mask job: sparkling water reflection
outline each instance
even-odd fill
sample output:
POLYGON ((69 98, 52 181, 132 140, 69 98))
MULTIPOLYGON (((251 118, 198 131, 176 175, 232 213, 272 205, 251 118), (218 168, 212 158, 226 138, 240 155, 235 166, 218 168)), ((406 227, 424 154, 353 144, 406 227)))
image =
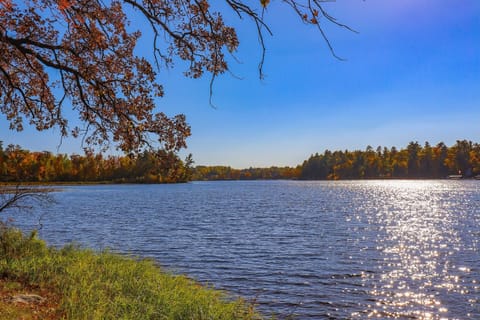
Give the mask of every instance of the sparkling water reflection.
POLYGON ((460 256, 470 251, 472 259, 479 259, 477 247, 478 239, 466 237, 462 233, 471 231, 462 224, 473 218, 478 221, 478 197, 471 198, 465 191, 451 190, 450 185, 427 182, 403 182, 398 182, 380 184, 371 189, 372 196, 364 208, 370 224, 378 223, 380 232, 377 238, 377 249, 383 258, 383 262, 377 268, 381 271, 366 277, 366 282, 373 285, 371 292, 377 302, 369 311, 368 316, 389 317, 403 317, 429 319, 457 317, 462 314, 469 319, 475 314, 479 316, 475 293, 479 293, 477 269, 475 278, 471 278, 471 262, 478 268, 478 262, 461 260, 460 256), (469 299, 465 299, 468 294, 475 294, 469 299), (477 213, 473 217, 469 212, 473 211, 477 213))
MULTIPOLYGON (((181 185, 137 185, 69 187, 55 195, 59 203, 43 212, 41 235, 51 243, 60 245, 72 241, 98 248, 110 247, 119 251, 154 257, 171 270, 188 274, 199 280, 256 300, 265 313, 277 313, 281 319, 293 315, 297 319, 397 318, 440 319, 480 319, 480 259, 479 250, 480 228, 480 183, 476 181, 367 181, 321 182, 256 181, 252 182, 206 182, 181 185)), ((31 216, 19 216, 16 222, 24 228, 34 226, 38 220, 31 216)))

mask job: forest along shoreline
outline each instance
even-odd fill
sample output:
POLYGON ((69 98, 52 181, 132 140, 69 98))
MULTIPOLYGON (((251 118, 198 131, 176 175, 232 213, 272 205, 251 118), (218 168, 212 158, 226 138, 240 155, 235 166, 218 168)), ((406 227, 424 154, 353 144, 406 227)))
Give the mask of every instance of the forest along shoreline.
POLYGON ((9 145, 4 149, 0 141, 0 183, 16 184, 21 183, 61 184, 146 183, 175 183, 192 181, 219 180, 269 180, 281 179, 296 180, 387 179, 442 179, 450 177, 461 178, 480 178, 480 144, 465 140, 458 140, 453 146, 449 147, 442 142, 433 146, 426 142, 423 146, 416 142, 411 142, 404 148, 398 149, 394 147, 389 148, 380 146, 375 149, 369 146, 363 151, 335 151, 325 150, 322 154, 316 153, 312 155, 300 165, 293 167, 278 167, 237 169, 227 166, 193 166, 194 160, 190 154, 183 160, 175 153, 162 150, 144 152, 137 155, 118 156, 87 153, 83 155, 54 154, 48 151, 36 152, 24 149, 17 145, 9 145))
POLYGON ((409 179, 480 178, 480 144, 465 140, 458 140, 455 144, 449 147, 442 142, 433 146, 426 142, 423 146, 416 142, 411 142, 404 148, 398 149, 394 147, 389 148, 380 146, 375 149, 369 146, 363 151, 335 151, 325 150, 322 154, 318 153, 313 154, 300 165, 293 167, 279 167, 235 169, 229 166, 194 166, 193 156, 189 155, 183 160, 175 153, 162 150, 146 151, 137 155, 118 156, 88 153, 81 155, 54 154, 46 151, 40 152, 29 151, 17 145, 8 145, 5 149, 0 141, 0 184, 38 183, 43 184, 95 184, 128 183, 176 183, 192 181, 229 180, 273 180, 277 179, 298 180, 386 179, 409 179))

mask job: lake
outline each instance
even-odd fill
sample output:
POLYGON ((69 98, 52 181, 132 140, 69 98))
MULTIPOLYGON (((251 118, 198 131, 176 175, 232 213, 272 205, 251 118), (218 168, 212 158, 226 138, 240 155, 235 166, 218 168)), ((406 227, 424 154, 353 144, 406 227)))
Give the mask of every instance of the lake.
POLYGON ((109 247, 116 251, 154 258, 164 267, 176 273, 184 273, 200 281, 255 301, 266 316, 274 312, 281 320, 291 315, 296 319, 406 318, 431 319, 480 319, 480 181, 413 181, 392 180, 388 181, 342 181, 338 182, 268 181, 197 182, 172 185, 106 185, 62 187, 63 191, 54 193, 56 204, 29 214, 16 215, 15 223, 26 230, 42 225, 39 235, 50 244, 61 245, 74 241, 85 246, 101 249, 109 247))

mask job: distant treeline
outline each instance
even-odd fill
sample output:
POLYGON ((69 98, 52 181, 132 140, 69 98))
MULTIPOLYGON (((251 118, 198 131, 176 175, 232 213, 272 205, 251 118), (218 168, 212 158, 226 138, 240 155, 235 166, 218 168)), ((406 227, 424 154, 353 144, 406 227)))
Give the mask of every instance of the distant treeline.
POLYGON ((183 162, 176 154, 163 151, 146 151, 138 155, 124 156, 104 156, 100 154, 71 155, 59 154, 55 155, 49 152, 32 152, 11 144, 4 149, 0 141, 0 182, 105 182, 166 183, 183 182, 191 180, 228 180, 291 179, 316 180, 398 178, 444 178, 450 175, 462 175, 465 179, 480 175, 480 144, 465 140, 458 140, 455 145, 448 147, 441 142, 432 147, 427 141, 423 146, 416 142, 410 142, 407 147, 401 149, 382 147, 373 148, 369 146, 363 151, 326 151, 322 154, 316 153, 297 167, 280 167, 236 169, 226 166, 199 166, 192 168, 192 159, 190 155, 183 162))
POLYGON ((300 176, 301 170, 301 165, 295 168, 287 167, 254 168, 242 169, 234 169, 228 166, 196 166, 192 175, 192 180, 264 180, 287 179, 296 179, 300 176))
POLYGON ((327 150, 322 154, 315 154, 303 163, 300 178, 305 179, 361 179, 384 178, 444 178, 450 175, 461 175, 466 178, 480 174, 480 144, 465 140, 459 141, 450 148, 441 142, 432 147, 427 141, 422 147, 418 142, 410 142, 407 147, 402 149, 381 147, 374 149, 369 145, 365 151, 332 151, 327 150))
POLYGON ((221 166, 196 166, 192 178, 196 180, 242 180, 265 179, 293 179, 316 180, 357 179, 406 178, 412 179, 425 178, 444 178, 450 175, 461 175, 466 178, 480 175, 480 144, 465 140, 458 140, 455 145, 448 147, 441 142, 434 146, 427 142, 422 146, 417 142, 410 142, 407 147, 400 149, 393 147, 389 148, 380 146, 375 149, 369 146, 363 151, 333 151, 327 150, 322 154, 314 154, 300 166, 293 168, 289 167, 253 168, 239 170, 221 166))
POLYGON ((190 180, 192 171, 190 166, 193 162, 190 155, 184 162, 175 153, 162 151, 146 151, 138 155, 124 156, 106 156, 88 153, 81 155, 74 154, 69 156, 65 154, 54 154, 50 152, 33 152, 23 149, 17 145, 9 145, 4 149, 0 140, 0 182, 108 182, 125 183, 129 182, 136 183, 164 183, 185 182, 190 180))

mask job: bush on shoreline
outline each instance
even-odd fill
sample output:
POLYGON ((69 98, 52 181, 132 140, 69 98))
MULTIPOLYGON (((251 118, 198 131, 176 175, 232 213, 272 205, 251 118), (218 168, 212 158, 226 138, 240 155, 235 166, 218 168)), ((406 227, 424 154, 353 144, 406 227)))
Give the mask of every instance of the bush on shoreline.
POLYGON ((72 245, 59 249, 47 247, 44 241, 38 239, 35 232, 27 236, 17 229, 0 225, 0 280, 18 282, 25 286, 47 288, 60 296, 59 311, 62 318, 71 319, 230 319, 263 319, 250 304, 240 299, 233 299, 221 291, 203 286, 184 276, 170 274, 164 271, 151 260, 137 260, 107 251, 97 252, 72 245))

